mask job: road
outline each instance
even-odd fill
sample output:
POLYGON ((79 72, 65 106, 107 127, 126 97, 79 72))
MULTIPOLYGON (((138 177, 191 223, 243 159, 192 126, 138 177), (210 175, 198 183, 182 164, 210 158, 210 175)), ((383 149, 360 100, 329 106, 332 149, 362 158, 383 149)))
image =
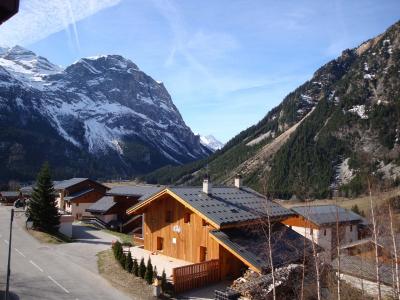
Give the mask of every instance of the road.
MULTIPOLYGON (((83 226, 74 226, 74 234, 79 238, 77 242, 67 244, 53 245, 40 243, 22 228, 23 217, 17 215, 13 226, 11 271, 10 290, 19 297, 15 299, 44 300, 50 299, 65 300, 123 299, 135 299, 117 290, 98 274, 96 262, 96 253, 102 250, 109 249, 111 241, 116 238, 111 235, 83 226)), ((7 257, 8 249, 10 207, 0 206, 0 291, 5 291, 7 257)))

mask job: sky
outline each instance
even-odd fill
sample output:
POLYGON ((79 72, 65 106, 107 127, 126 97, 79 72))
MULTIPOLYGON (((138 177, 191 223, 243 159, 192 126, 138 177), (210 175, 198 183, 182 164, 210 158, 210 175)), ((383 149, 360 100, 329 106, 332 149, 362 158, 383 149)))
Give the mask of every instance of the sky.
POLYGON ((0 45, 5 46, 21 45, 64 67, 83 57, 104 54, 120 54, 132 60, 143 71, 155 79, 163 82, 186 123, 194 133, 205 135, 211 134, 224 143, 241 131, 258 122, 270 110, 279 104, 286 95, 311 77, 319 67, 340 55, 344 49, 356 47, 362 42, 379 34, 400 19, 400 0, 333 0, 329 1, 289 0, 282 1, 270 0, 179 0, 20 0, 20 12, 9 21, 0 26, 0 45))

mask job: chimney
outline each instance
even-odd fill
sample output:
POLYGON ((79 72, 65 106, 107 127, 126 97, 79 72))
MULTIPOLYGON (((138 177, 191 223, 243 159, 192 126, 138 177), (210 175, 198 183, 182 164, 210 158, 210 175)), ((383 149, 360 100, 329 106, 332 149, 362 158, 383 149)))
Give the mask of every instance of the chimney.
POLYGON ((208 175, 205 175, 204 179, 203 180, 203 192, 207 194, 211 194, 212 190, 212 184, 210 179, 208 175))
POLYGON ((242 188, 243 183, 242 176, 239 174, 238 173, 235 177, 234 181, 234 185, 235 187, 240 189, 241 188, 242 188))

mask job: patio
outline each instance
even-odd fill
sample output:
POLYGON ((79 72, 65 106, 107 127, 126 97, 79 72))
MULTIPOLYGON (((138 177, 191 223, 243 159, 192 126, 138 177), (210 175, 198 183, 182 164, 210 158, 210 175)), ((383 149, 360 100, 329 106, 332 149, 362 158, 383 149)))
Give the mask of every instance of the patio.
POLYGON ((158 274, 162 275, 161 274, 164 269, 168 278, 172 276, 172 271, 174 268, 189 265, 193 263, 185 261, 166 256, 159 253, 153 253, 140 247, 135 246, 130 248, 131 253, 132 257, 137 259, 139 264, 142 257, 145 259, 145 264, 150 256, 152 264, 157 267, 158 274))

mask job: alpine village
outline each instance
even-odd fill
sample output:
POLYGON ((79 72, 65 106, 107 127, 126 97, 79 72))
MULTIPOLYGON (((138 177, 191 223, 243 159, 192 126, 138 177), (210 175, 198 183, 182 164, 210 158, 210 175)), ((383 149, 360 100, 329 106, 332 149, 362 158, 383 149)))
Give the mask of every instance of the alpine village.
MULTIPOLYGON (((163 83, 155 80, 124 56, 114 54, 84 57, 64 68, 22 46, 0 47, 0 299, 302 299, 400 299, 400 21, 381 33, 350 49, 342 49, 341 55, 318 68, 309 79, 291 92, 259 121, 241 132, 224 144, 213 137, 194 134, 186 124, 163 83)), ((3 0, 0 4, 1 27, 20 24, 12 21, 24 13, 24 1, 3 0)), ((236 115, 236 123, 241 124, 241 115, 236 115)), ((206 117, 208 111, 196 111, 206 117)))

